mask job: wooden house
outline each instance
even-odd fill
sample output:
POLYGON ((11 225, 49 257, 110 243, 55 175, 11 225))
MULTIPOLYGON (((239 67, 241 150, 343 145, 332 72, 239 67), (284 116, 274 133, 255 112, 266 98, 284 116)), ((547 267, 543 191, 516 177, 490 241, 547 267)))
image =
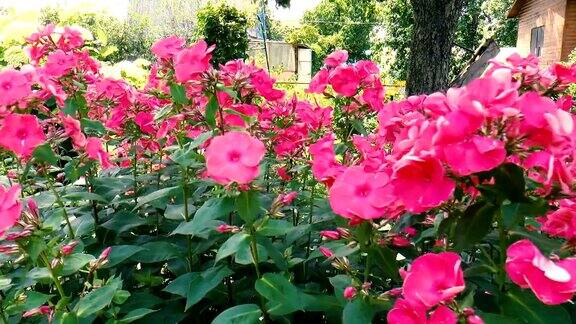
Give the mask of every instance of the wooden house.
POLYGON ((566 60, 571 52, 576 46, 576 0, 515 0, 511 8, 508 13, 509 18, 519 18, 517 48, 519 53, 525 55, 531 53, 539 57, 541 64, 545 66, 558 61, 566 60))

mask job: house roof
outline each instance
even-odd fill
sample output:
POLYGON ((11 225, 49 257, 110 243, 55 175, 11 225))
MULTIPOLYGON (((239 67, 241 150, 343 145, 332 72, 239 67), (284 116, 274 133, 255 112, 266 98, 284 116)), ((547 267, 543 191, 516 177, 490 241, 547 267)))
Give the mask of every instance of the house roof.
POLYGON ((517 17, 522 7, 526 1, 527 0, 515 0, 512 6, 508 12, 507 15, 508 18, 513 18, 517 17))

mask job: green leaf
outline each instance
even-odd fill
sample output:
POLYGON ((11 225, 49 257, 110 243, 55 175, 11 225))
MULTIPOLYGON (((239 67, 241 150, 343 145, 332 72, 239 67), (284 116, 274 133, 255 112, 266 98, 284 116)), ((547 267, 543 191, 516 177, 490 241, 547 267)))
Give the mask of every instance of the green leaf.
POLYGON ((170 157, 170 159, 181 166, 186 167, 193 165, 197 161, 194 157, 197 148, 204 143, 210 138, 212 137, 212 131, 208 131, 203 133, 199 135, 192 141, 184 145, 182 149, 179 149, 173 153, 170 157))
POLYGON ((78 105, 73 96, 65 100, 63 109, 61 110, 63 111, 65 115, 68 115, 75 116, 78 110, 78 105))
POLYGON ((118 47, 113 45, 108 45, 110 46, 105 46, 100 52, 99 54, 101 58, 101 59, 105 59, 112 54, 113 54, 118 51, 118 47))
POLYGON ((83 96, 78 93, 76 95, 65 100, 65 104, 63 109, 62 109, 65 114, 68 115, 74 116, 79 112, 84 115, 87 111, 87 104, 86 100, 83 96))
POLYGON ((192 220, 188 222, 181 223, 172 233, 173 234, 191 235, 200 237, 208 240, 209 233, 210 235, 221 222, 216 220, 230 214, 234 209, 234 205, 232 200, 228 198, 212 198, 205 202, 196 212, 192 220))
POLYGON ((73 312, 66 312, 62 314, 62 316, 60 324, 78 324, 79 322, 77 315, 73 312))
POLYGON ((238 96, 236 92, 231 88, 227 87, 222 84, 217 84, 216 89, 217 87, 217 90, 227 93, 228 95, 234 99, 238 99, 238 96))
MULTIPOLYGON (((32 236, 29 241, 27 249, 28 250, 28 254, 32 261, 36 262, 36 261, 39 256, 47 247, 45 242, 43 238, 39 237, 32 236)), ((62 219, 60 216, 59 220, 61 223, 62 219)))
POLYGON ((265 224, 257 229, 257 233, 266 236, 281 236, 285 235, 295 227, 291 223, 285 220, 275 219, 268 219, 265 224))
POLYGON ((215 128, 216 126, 216 115, 219 106, 216 95, 210 95, 210 98, 207 104, 205 112, 205 118, 206 122, 210 127, 215 128))
POLYGON ((73 274, 77 272, 89 263, 90 261, 95 260, 94 256, 87 254, 80 253, 76 253, 70 255, 63 258, 63 267, 59 275, 66 276, 73 274))
POLYGON ((174 102, 183 105, 185 105, 189 103, 184 86, 177 84, 172 83, 171 85, 170 83, 170 93, 174 102))
POLYGON ((259 194, 255 191, 242 191, 236 199, 236 208, 239 215, 244 221, 247 225, 251 225, 256 219, 260 211, 260 199, 259 194))
POLYGON ((187 310, 204 298, 206 294, 218 286, 226 276, 230 276, 233 272, 225 266, 217 266, 219 267, 214 267, 202 272, 187 273, 177 278, 162 290, 170 293, 186 297, 187 301, 185 310, 187 310))
MULTIPOLYGON (((184 217, 185 211, 185 204, 171 205, 170 204, 166 206, 166 209, 164 213, 164 217, 168 219, 181 221, 185 219, 185 215, 184 217)), ((191 213, 195 212, 196 210, 195 206, 189 201, 188 204, 188 212, 191 213)))
POLYGON ((105 135, 106 133, 106 129, 103 124, 99 121, 87 119, 88 118, 82 118, 80 122, 81 122, 81 127, 84 133, 90 136, 96 136, 100 137, 105 135))
POLYGON ((99 27, 97 28, 95 28, 96 39, 99 41, 102 46, 106 46, 108 43, 108 36, 106 32, 103 28, 99 27))
POLYGON ((520 322, 513 318, 498 314, 487 313, 479 311, 476 311, 477 315, 481 317, 484 321, 485 324, 520 324, 520 322))
POLYGON ((533 231, 527 231, 523 229, 521 230, 509 231, 510 236, 514 239, 518 239, 527 238, 533 243, 546 255, 559 250, 563 244, 563 240, 549 237, 545 234, 533 231))
POLYGON ((61 197, 64 199, 70 201, 80 201, 84 200, 91 201, 98 201, 103 203, 107 203, 108 201, 103 197, 95 193, 88 192, 82 191, 79 191, 75 192, 71 192, 61 197))
POLYGON ((372 246, 368 252, 373 260, 372 264, 378 268, 389 278, 395 281, 399 281, 400 277, 398 271, 400 267, 399 263, 396 261, 396 257, 397 253, 385 246, 372 246))
POLYGON ((108 258, 108 262, 103 266, 107 268, 113 267, 118 264, 128 259, 140 251, 144 250, 144 248, 139 246, 129 245, 117 245, 111 247, 111 251, 108 258))
POLYGON ((45 143, 45 144, 39 146, 35 148, 33 152, 33 156, 37 161, 46 163, 52 165, 57 166, 58 164, 59 159, 54 152, 51 147, 49 143, 45 143))
POLYGON ((101 310, 110 304, 116 292, 120 287, 116 284, 110 284, 96 289, 81 298, 76 305, 75 310, 78 316, 79 317, 84 318, 89 316, 101 310))
POLYGON ((138 202, 135 208, 136 209, 142 206, 143 205, 162 199, 164 200, 164 206, 169 197, 173 196, 180 188, 179 186, 172 186, 174 187, 169 187, 158 190, 155 191, 151 193, 141 197, 138 197, 138 202))
POLYGON ((344 298, 343 293, 346 287, 351 286, 352 282, 350 277, 346 275, 337 275, 333 277, 328 278, 330 283, 334 288, 334 293, 335 295, 338 299, 341 304, 344 305, 348 303, 348 302, 349 301, 344 298))
POLYGON ((363 120, 355 119, 353 120, 352 121, 352 125, 356 131, 362 135, 367 135, 368 133, 362 121, 363 120))
MULTIPOLYGON (((242 244, 238 250, 236 251, 234 259, 236 263, 244 265, 254 264, 254 259, 251 252, 251 248, 249 244, 242 244)), ((260 263, 265 262, 268 258, 268 254, 265 248, 261 245, 257 243, 258 261, 260 263)))
POLYGON ((242 304, 244 305, 239 305, 229 308, 218 315, 212 322, 212 324, 253 324, 260 323, 260 317, 262 317, 262 312, 258 305, 252 304, 242 304))
POLYGON ((361 298, 357 298, 351 302, 347 304, 343 311, 342 324, 368 324, 372 323, 372 319, 375 313, 375 311, 373 307, 367 303, 361 298))
POLYGON ((144 263, 152 263, 164 261, 172 259, 179 257, 180 251, 178 246, 165 241, 158 241, 156 242, 150 242, 142 245, 143 250, 135 254, 131 258, 131 260, 144 263))
POLYGON ((270 257, 271 257, 278 269, 283 271, 288 269, 288 264, 284 256, 283 252, 278 249, 269 238, 258 235, 257 238, 258 243, 263 246, 270 257))
POLYGON ((495 170, 494 175, 496 186, 499 188, 499 192, 503 193, 509 200, 513 202, 522 201, 526 200, 524 193, 525 193, 525 186, 526 186, 523 169, 517 165, 513 163, 505 163, 499 167, 495 170))
POLYGON ((117 290, 113 298, 113 302, 116 304, 120 305, 124 303, 131 295, 129 291, 123 290, 117 290))
POLYGON ((273 273, 265 273, 262 278, 257 280, 255 286, 257 292, 262 296, 268 300, 266 307, 270 315, 284 315, 299 311, 304 310, 301 292, 282 275, 273 273))
POLYGON ((120 212, 113 214, 112 218, 107 221, 101 225, 103 227, 119 234, 130 230, 139 226, 147 224, 147 220, 136 215, 138 214, 127 211, 120 211, 120 212))
POLYGON ((80 165, 78 165, 78 161, 74 160, 67 162, 64 167, 64 171, 66 176, 66 179, 71 182, 74 182, 87 173, 93 165, 93 161, 89 161, 88 163, 83 163, 80 165))
POLYGON ((120 323, 129 323, 140 319, 152 313, 158 311, 156 310, 148 309, 144 308, 140 308, 131 311, 124 316, 124 317, 119 320, 120 323))
POLYGON ((221 246, 218 251, 215 259, 215 263, 235 253, 241 249, 248 247, 250 235, 243 233, 237 233, 228 238, 221 246))
POLYGON ((525 218, 529 217, 533 218, 535 217, 544 215, 548 210, 545 200, 533 202, 527 203, 518 203, 518 202, 506 204, 502 206, 502 212, 504 223, 506 229, 518 228, 523 228, 525 218))
POLYGON ((501 304, 502 312, 505 316, 513 317, 521 323, 532 324, 547 324, 570 323, 570 316, 562 306, 549 306, 544 304, 537 299, 530 290, 523 290, 515 288, 508 291, 504 297, 501 304))
POLYGON ((456 249, 462 249, 469 248, 483 239, 491 230, 495 213, 498 212, 498 207, 489 202, 484 201, 480 201, 468 207, 458 221, 455 231, 454 241, 456 249))
POLYGON ((26 294, 26 301, 24 305, 24 310, 29 310, 43 305, 49 300, 50 300, 53 295, 49 295, 34 291, 28 291, 24 294, 26 294))

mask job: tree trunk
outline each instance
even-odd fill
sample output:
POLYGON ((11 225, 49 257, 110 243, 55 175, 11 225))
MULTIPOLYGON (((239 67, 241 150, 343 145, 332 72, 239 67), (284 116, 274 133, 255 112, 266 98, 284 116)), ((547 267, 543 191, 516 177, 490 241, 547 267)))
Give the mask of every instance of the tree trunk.
POLYGON ((414 23, 407 83, 407 95, 429 93, 447 88, 451 62, 451 52, 454 36, 461 10, 465 1, 461 0, 410 0, 412 7, 414 19, 414 23))

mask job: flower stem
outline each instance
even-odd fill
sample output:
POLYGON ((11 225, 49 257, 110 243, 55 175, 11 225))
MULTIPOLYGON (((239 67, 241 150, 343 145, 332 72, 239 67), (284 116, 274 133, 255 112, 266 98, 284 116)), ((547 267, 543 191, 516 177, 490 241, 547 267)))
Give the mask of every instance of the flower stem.
POLYGON ((133 167, 133 180, 134 202, 137 206, 138 202, 138 194, 137 171, 137 151, 135 147, 134 148, 133 167))
MULTIPOLYGON (((315 185, 316 184, 313 184, 310 193, 309 212, 308 225, 312 225, 314 206, 315 185)), ((307 259, 310 255, 310 248, 312 235, 312 231, 310 230, 308 234, 308 238, 306 252, 306 257, 307 259)))
POLYGON ((256 237, 255 232, 256 232, 254 227, 252 226, 251 225, 250 232, 250 239, 251 237, 250 243, 250 247, 251 253, 253 260, 253 262, 257 276, 260 280, 261 276, 261 273, 259 267, 259 258, 258 254, 256 237))
MULTIPOLYGON (((188 203, 188 167, 182 167, 182 182, 184 210, 184 217, 187 222, 191 219, 190 218, 188 203)), ((187 252, 189 269, 192 270, 192 263, 193 259, 192 252, 192 236, 187 234, 187 252)))
POLYGON ((62 299, 63 299, 67 298, 64 291, 62 286, 58 278, 55 273, 53 268, 52 268, 48 259, 44 253, 41 253, 40 255, 50 273, 52 279, 58 291, 61 298, 62 299))
POLYGON ((73 239, 75 238, 74 232, 66 209, 61 197, 58 192, 55 188, 54 186, 51 178, 47 178, 47 182, 50 189, 53 193, 55 197, 56 202, 58 205, 63 211, 64 216, 68 229, 70 238, 73 239))
POLYGON ((503 221, 502 213, 499 209, 497 216, 498 218, 499 242, 499 246, 500 266, 498 269, 498 279, 499 287, 500 291, 503 291, 506 275, 505 271, 506 255, 506 233, 503 221))

